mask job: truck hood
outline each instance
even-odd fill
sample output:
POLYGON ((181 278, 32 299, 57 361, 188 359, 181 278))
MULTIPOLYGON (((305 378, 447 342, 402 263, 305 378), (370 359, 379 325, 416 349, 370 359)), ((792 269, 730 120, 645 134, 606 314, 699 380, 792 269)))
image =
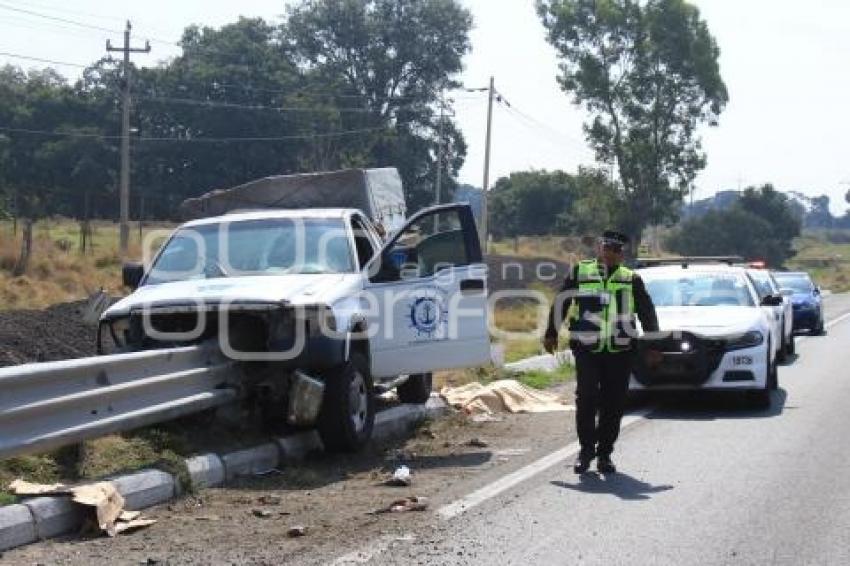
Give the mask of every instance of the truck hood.
POLYGON ((204 304, 214 304, 229 302, 306 305, 311 304, 329 304, 350 292, 360 281, 360 274, 294 274, 270 276, 254 276, 178 281, 144 286, 116 303, 103 313, 102 318, 109 319, 128 315, 130 311, 141 307, 204 304))
POLYGON ((763 314, 759 308, 753 307, 719 306, 696 306, 694 307, 658 307, 656 310, 661 331, 690 331, 704 336, 717 337, 739 333, 760 327, 763 314))

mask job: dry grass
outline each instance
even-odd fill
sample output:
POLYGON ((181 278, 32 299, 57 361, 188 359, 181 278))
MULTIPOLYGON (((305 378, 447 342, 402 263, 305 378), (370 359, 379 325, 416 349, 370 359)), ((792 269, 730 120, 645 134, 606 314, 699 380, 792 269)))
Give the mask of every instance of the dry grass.
POLYGON ((850 291, 850 243, 833 243, 828 240, 823 233, 816 233, 812 232, 796 239, 794 243, 794 247, 797 253, 794 257, 786 262, 788 269, 808 271, 819 286, 836 292, 843 292, 850 291))
MULTIPOLYGON (((101 288, 113 293, 121 292, 121 260, 118 248, 118 226, 105 221, 93 224, 93 250, 85 254, 80 253, 79 224, 73 221, 52 219, 36 223, 33 229, 33 248, 28 269, 24 276, 12 277, 13 270, 18 261, 21 247, 21 226, 13 236, 11 222, 0 222, 0 309, 43 308, 54 304, 82 299, 101 288)), ((129 259, 139 259, 142 255, 137 231, 132 231, 129 259)))
POLYGON ((491 253, 499 255, 529 258, 548 258, 569 263, 587 255, 593 253, 594 240, 588 240, 572 236, 521 236, 521 237, 493 242, 490 249, 491 253))

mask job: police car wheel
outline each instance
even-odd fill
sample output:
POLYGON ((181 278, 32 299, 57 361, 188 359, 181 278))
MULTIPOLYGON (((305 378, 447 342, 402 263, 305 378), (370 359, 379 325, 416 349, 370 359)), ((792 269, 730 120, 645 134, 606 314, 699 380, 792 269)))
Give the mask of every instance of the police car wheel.
POLYGON ((325 374, 325 391, 317 428, 325 449, 330 452, 354 452, 363 448, 371 438, 374 425, 375 409, 372 380, 368 363, 362 355, 354 352, 349 361, 325 374))
POLYGON ((755 390, 751 390, 747 392, 751 405, 756 409, 766 409, 770 407, 771 401, 771 392, 774 387, 774 383, 777 383, 775 363, 770 359, 770 345, 768 345, 768 350, 767 369, 763 388, 755 390))
POLYGON ((425 373, 421 374, 411 374, 406 381, 396 388, 399 400, 403 403, 416 404, 423 404, 427 402, 430 396, 432 389, 432 373, 425 373))
POLYGON ((786 345, 786 352, 788 357, 795 355, 796 351, 795 340, 795 335, 792 333, 790 336, 786 345))
POLYGON ((777 353, 777 360, 784 363, 788 360, 789 352, 788 347, 789 340, 790 339, 786 338, 785 325, 780 329, 781 335, 780 347, 777 353))

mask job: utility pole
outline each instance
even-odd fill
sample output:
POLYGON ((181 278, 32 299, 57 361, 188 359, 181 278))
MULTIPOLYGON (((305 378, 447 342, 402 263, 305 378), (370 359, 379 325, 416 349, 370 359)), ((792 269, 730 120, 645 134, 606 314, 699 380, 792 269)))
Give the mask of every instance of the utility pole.
POLYGON ((489 233, 488 210, 489 173, 490 165, 491 137, 493 103, 495 90, 494 87, 494 78, 491 75, 488 92, 488 108, 486 134, 485 149, 485 157, 483 179, 482 202, 482 221, 481 236, 485 253, 489 251, 489 233))
POLYGON ((147 40, 144 48, 131 48, 130 43, 131 25, 128 19, 124 35, 124 46, 120 48, 113 47, 108 39, 106 43, 107 52, 123 52, 122 100, 121 172, 120 177, 120 251, 122 258, 126 257, 128 248, 129 234, 129 202, 130 180, 130 103, 130 53, 150 53, 151 47, 147 40))
POLYGON ((444 90, 440 98, 440 114, 438 130, 438 139, 437 168, 436 175, 435 198, 435 205, 439 205, 441 200, 442 165, 443 161, 444 131, 445 105, 445 101, 444 90))

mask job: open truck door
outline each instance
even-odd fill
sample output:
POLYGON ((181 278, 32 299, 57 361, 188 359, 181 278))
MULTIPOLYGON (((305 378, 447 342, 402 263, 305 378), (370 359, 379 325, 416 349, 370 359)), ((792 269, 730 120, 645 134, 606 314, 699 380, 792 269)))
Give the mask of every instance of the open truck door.
POLYGON ((372 375, 379 378, 407 374, 423 373, 443 369, 478 366, 490 362, 490 350, 487 319, 487 273, 471 208, 464 204, 450 204, 426 209, 411 217, 387 242, 367 267, 368 275, 365 290, 372 304, 369 326, 372 375))

